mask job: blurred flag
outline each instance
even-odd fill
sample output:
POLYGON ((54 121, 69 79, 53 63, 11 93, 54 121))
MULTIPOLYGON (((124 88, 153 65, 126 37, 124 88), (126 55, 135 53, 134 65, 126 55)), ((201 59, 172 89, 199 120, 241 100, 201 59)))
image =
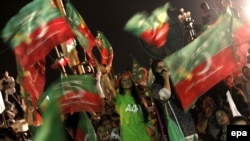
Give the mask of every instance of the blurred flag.
POLYGON ((38 100, 41 96, 44 90, 45 85, 46 81, 45 74, 45 62, 44 60, 40 60, 32 65, 32 66, 27 67, 26 70, 19 64, 17 63, 18 78, 17 79, 19 80, 17 80, 24 89, 24 91, 28 94, 31 99, 33 107, 37 108, 37 102, 38 100))
POLYGON ((39 99, 39 105, 43 107, 44 106, 46 106, 46 103, 51 100, 58 99, 60 102, 60 108, 63 114, 67 113, 76 112, 86 111, 91 112, 103 112, 104 105, 103 101, 100 96, 97 92, 96 87, 96 80, 90 75, 84 74, 86 75, 72 75, 65 77, 62 78, 56 81, 47 88, 43 95, 43 99, 42 97, 40 101, 39 99))
POLYGON ((132 17, 129 19, 124 28, 127 31, 140 38, 149 44, 150 44, 156 47, 161 47, 167 42, 167 38, 170 26, 169 28, 169 26, 168 22, 169 18, 167 12, 168 8, 169 10, 170 4, 168 3, 167 2, 164 6, 157 8, 149 15, 148 13, 144 12, 137 13, 132 17))
POLYGON ((95 132, 95 130, 91 122, 91 121, 88 116, 85 112, 81 112, 80 115, 77 128, 76 131, 75 140, 73 141, 98 141, 97 136, 95 132))
POLYGON ((135 58, 131 56, 133 61, 132 74, 132 76, 135 82, 139 84, 145 88, 147 88, 147 84, 148 78, 149 73, 147 69, 140 64, 138 62, 135 58))
POLYGON ((34 0, 28 4, 21 9, 18 14, 14 16, 8 21, 3 29, 2 34, 3 41, 11 46, 15 54, 20 65, 26 68, 32 65, 36 62, 44 59, 47 54, 57 45, 61 43, 74 36, 74 34, 71 29, 68 23, 61 15, 59 10, 57 6, 53 0, 34 0))
POLYGON ((180 50, 165 58, 164 61, 167 65, 171 73, 170 76, 174 84, 176 91, 181 102, 184 110, 188 110, 191 105, 197 100, 197 98, 203 94, 224 78, 235 70, 235 68, 242 67, 246 61, 248 46, 245 42, 250 40, 249 38, 243 41, 236 37, 249 36, 248 34, 241 35, 240 28, 242 25, 238 20, 238 19, 229 14, 225 14, 225 16, 221 18, 217 22, 217 24, 210 28, 189 44, 180 50))
POLYGON ((64 126, 62 122, 60 110, 58 101, 55 99, 52 100, 48 102, 48 107, 50 107, 45 110, 43 114, 43 118, 44 120, 42 125, 38 128, 37 128, 35 133, 32 138, 32 140, 37 141, 67 141, 66 138, 67 131, 64 128, 64 126))
POLYGON ((181 130, 177 125, 173 119, 169 116, 167 116, 167 127, 168 125, 167 130, 169 138, 170 141, 184 141, 186 140, 182 132, 181 131, 181 130))
POLYGON ((76 38, 79 43, 84 50, 84 51, 88 56, 90 60, 89 61, 93 62, 92 50, 95 45, 95 38, 92 34, 90 30, 83 19, 80 14, 74 6, 68 1, 65 6, 66 14, 66 16, 70 24, 73 29, 74 33, 76 34, 76 38))
POLYGON ((98 31, 97 32, 96 42, 98 47, 101 51, 101 64, 106 65, 107 68, 108 66, 108 70, 109 72, 112 66, 113 60, 113 49, 110 43, 107 39, 105 35, 102 33, 104 32, 98 31))
POLYGON ((5 105, 3 99, 1 91, 0 92, 0 114, 2 114, 2 113, 5 109, 5 105))

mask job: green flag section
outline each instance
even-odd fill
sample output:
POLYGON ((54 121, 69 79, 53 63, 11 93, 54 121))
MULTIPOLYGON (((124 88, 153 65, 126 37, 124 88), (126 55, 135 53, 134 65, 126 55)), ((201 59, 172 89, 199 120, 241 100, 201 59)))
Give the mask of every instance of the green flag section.
POLYGON ((101 64, 106 65, 109 69, 110 70, 112 66, 113 60, 113 49, 110 43, 106 37, 103 33, 104 32, 98 31, 97 32, 96 43, 101 52, 101 64))
POLYGON ((139 84, 145 88, 147 88, 148 74, 149 76, 148 71, 148 70, 140 64, 138 62, 135 58, 131 56, 132 58, 133 63, 132 72, 132 76, 135 82, 139 84))
POLYGON ((3 42, 8 43, 13 50, 17 58, 19 64, 25 68, 42 59, 57 45, 61 43, 74 36, 74 33, 72 32, 70 27, 66 20, 62 17, 59 10, 53 0, 34 0, 22 8, 19 12, 8 21, 3 29, 2 34, 3 42))
POLYGON ((129 32, 137 37, 141 38, 143 40, 149 44, 150 44, 156 47, 162 47, 167 41, 167 36, 170 28, 168 22, 169 18, 167 12, 168 8, 169 10, 170 4, 168 3, 167 2, 164 6, 156 8, 151 14, 149 14, 145 12, 141 12, 137 13, 129 19, 124 28, 124 30, 129 32))
POLYGON ((95 45, 95 38, 92 34, 90 30, 83 19, 80 14, 74 6, 68 1, 65 6, 66 14, 66 16, 73 30, 76 35, 76 38, 79 43, 83 48, 85 53, 87 53, 88 57, 89 57, 90 61, 93 61, 92 50, 95 45))
POLYGON ((75 141, 98 141, 97 136, 95 132, 95 130, 91 122, 91 121, 88 116, 85 112, 81 112, 80 115, 78 125, 76 130, 75 141))
POLYGON ((173 82, 180 101, 181 101, 183 109, 186 111, 195 102, 197 98, 203 94, 228 75, 232 73, 235 69, 244 65, 243 63, 246 58, 248 47, 246 44, 247 39, 243 42, 238 41, 234 38, 242 35, 237 31, 240 31, 242 25, 237 19, 233 17, 229 14, 225 14, 217 23, 216 25, 207 30, 203 33, 197 38, 189 44, 180 50, 165 58, 164 61, 167 65, 169 69, 171 74, 170 76, 173 82))
POLYGON ((60 110, 58 105, 60 104, 58 103, 55 99, 48 102, 48 107, 50 107, 45 110, 47 111, 43 113, 43 118, 44 120, 42 125, 38 128, 37 128, 35 133, 32 138, 33 141, 67 141, 66 138, 66 131, 62 122, 60 110))
POLYGON ((49 86, 43 94, 43 96, 39 102, 40 107, 47 109, 46 103, 48 103, 48 101, 54 101, 55 99, 59 101, 60 103, 60 108, 63 114, 67 113, 76 112, 86 111, 91 112, 103 112, 104 108, 103 101, 100 96, 97 92, 96 87, 96 80, 90 75, 87 74, 83 75, 70 75, 66 77, 64 77, 56 81, 49 86))
POLYGON ((167 116, 167 130, 169 138, 170 141, 184 141, 186 140, 182 132, 181 131, 181 130, 173 120, 170 116, 167 116))

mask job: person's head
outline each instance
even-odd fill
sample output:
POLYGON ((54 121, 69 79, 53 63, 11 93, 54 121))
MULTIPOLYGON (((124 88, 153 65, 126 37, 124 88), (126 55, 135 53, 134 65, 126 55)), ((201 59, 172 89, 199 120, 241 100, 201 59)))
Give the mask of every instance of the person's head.
POLYGON ((224 0, 223 3, 224 6, 227 7, 232 7, 232 3, 231 0, 224 0))
POLYGON ((150 68, 151 66, 152 73, 153 73, 155 78, 155 82, 157 82, 162 85, 164 84, 164 80, 162 76, 162 72, 165 70, 167 70, 167 68, 163 60, 155 59, 154 61, 153 59, 153 63, 152 61, 150 68))
POLYGON ((219 8, 224 7, 223 0, 215 0, 216 6, 219 8))
POLYGON ((204 11, 208 11, 210 8, 207 2, 202 2, 200 5, 201 9, 204 11))
POLYGON ((122 73, 119 77, 118 82, 119 90, 121 94, 125 94, 125 90, 129 90, 128 89, 132 90, 132 92, 136 92, 137 91, 136 86, 132 78, 132 74, 129 72, 126 72, 122 73))
POLYGON ((202 100, 201 108, 204 109, 209 108, 207 107, 211 108, 215 108, 215 103, 212 97, 208 96, 205 96, 202 100))
POLYGON ((234 85, 234 78, 233 74, 228 75, 226 78, 223 79, 223 80, 225 84, 229 87, 235 86, 234 85))
POLYGON ((9 72, 6 70, 5 69, 2 73, 3 78, 4 77, 8 77, 9 76, 9 72))
POLYGON ((219 108, 215 110, 214 115, 217 123, 219 127, 224 127, 230 124, 231 115, 230 115, 229 111, 225 110, 227 109, 221 108, 219 108))
POLYGON ((142 100, 141 101, 141 96, 134 81, 133 82, 132 74, 129 72, 125 72, 121 74, 118 80, 119 84, 118 83, 119 90, 118 88, 119 94, 124 95, 125 95, 128 90, 135 101, 135 103, 141 107, 142 109, 143 114, 144 122, 147 122, 148 120, 149 113, 148 113, 146 108, 142 100))
POLYGON ((249 69, 250 66, 246 66, 248 65, 242 67, 242 72, 243 76, 247 78, 249 81, 250 77, 250 67, 249 69))
POLYGON ((96 133, 97 134, 98 140, 103 141, 109 141, 110 136, 110 132, 106 129, 104 125, 98 125, 96 133))
POLYGON ((249 125, 249 119, 248 119, 244 116, 236 116, 232 118, 230 122, 231 125, 249 125))

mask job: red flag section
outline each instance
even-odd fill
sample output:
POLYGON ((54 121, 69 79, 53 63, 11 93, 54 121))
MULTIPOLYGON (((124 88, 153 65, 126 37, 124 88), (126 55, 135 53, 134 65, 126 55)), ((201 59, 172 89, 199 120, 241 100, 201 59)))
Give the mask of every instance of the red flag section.
POLYGON ((237 63, 235 59, 235 54, 233 48, 234 47, 227 47, 216 55, 210 58, 201 64, 195 67, 193 71, 191 72, 183 72, 182 74, 184 75, 185 79, 184 79, 179 83, 175 86, 176 91, 179 95, 180 100, 182 104, 182 107, 185 109, 189 108, 196 100, 198 98, 207 91, 233 71, 237 66, 237 63))
POLYGON ((173 82, 178 96, 184 110, 188 110, 190 106, 192 106, 198 98, 215 85, 220 81, 230 74, 234 72, 243 66, 246 62, 247 51, 250 46, 246 43, 250 40, 249 35, 249 26, 246 26, 240 23, 237 18, 235 18, 228 13, 223 16, 215 25, 203 33, 197 38, 185 47, 169 56, 164 59, 171 73, 170 76, 173 82))
POLYGON ((83 108, 85 112, 86 111, 93 112, 91 111, 99 112, 103 112, 103 108, 102 104, 103 102, 101 98, 100 100, 100 96, 87 91, 78 91, 74 92, 67 93, 62 97, 60 99, 60 106, 62 113, 66 113, 79 112, 83 111, 83 108))

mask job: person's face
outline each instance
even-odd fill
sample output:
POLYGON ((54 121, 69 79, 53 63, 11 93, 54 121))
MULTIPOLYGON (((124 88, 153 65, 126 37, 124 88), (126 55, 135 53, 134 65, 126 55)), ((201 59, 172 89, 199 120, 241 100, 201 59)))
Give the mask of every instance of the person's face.
POLYGON ((243 69, 243 74, 248 78, 250 78, 250 69, 246 67, 243 69))
POLYGON ((209 107, 212 108, 214 108, 214 102, 212 98, 208 96, 208 97, 205 98, 202 104, 202 108, 205 109, 209 107))
POLYGON ((157 73, 161 73, 163 70, 167 70, 165 63, 162 61, 158 62, 158 63, 155 70, 157 73))
POLYGON ((223 5, 223 4, 222 0, 217 0, 215 1, 217 6, 220 7, 224 6, 223 5))
POLYGON ((108 141, 109 139, 110 133, 103 125, 99 125, 101 126, 98 126, 97 131, 98 140, 103 141, 108 141))
POLYGON ((105 128, 110 132, 112 128, 111 121, 112 120, 107 119, 102 122, 102 123, 105 128))
POLYGON ((209 6, 208 5, 204 3, 204 4, 201 5, 201 9, 205 11, 209 10, 209 6))
POLYGON ((225 111, 220 110, 215 113, 216 120, 218 124, 218 125, 222 126, 229 125, 230 121, 229 117, 225 111))
POLYGON ((234 76, 232 75, 230 75, 226 77, 223 81, 224 81, 226 85, 231 86, 234 82, 234 76))
POLYGON ((9 74, 6 70, 3 74, 3 77, 8 77, 9 75, 9 74))
POLYGON ((131 88, 132 86, 132 78, 129 76, 125 76, 121 78, 121 86, 125 89, 131 88))

